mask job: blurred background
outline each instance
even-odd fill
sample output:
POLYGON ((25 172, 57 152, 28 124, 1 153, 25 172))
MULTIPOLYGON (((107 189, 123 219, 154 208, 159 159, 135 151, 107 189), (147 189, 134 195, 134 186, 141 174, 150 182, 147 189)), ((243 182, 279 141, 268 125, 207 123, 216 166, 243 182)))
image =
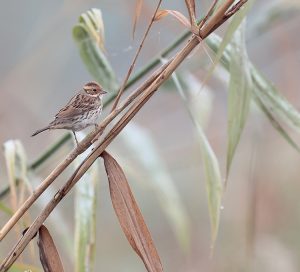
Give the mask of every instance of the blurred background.
MULTIPOLYGON (((300 155, 273 128, 264 115, 253 104, 234 159, 226 192, 222 202, 220 228, 213 258, 210 258, 210 225, 203 167, 197 133, 184 104, 174 86, 170 84, 159 90, 135 118, 133 124, 109 146, 109 150, 123 167, 154 240, 166 271, 300 271, 300 234, 299 173, 300 155), (176 229, 167 210, 174 208, 173 214, 180 210, 181 220, 180 230, 176 229), (171 198, 166 206, 165 197, 174 197, 174 207, 171 198), (139 143, 142 136, 149 141, 139 143), (166 196, 164 190, 171 194, 166 196)), ((81 60, 71 32, 81 13, 91 8, 101 9, 105 27, 105 45, 108 57, 120 83, 123 80, 154 9, 155 1, 144 1, 134 40, 132 36, 135 1, 104 0, 100 1, 34 1, 12 1, 3 2, 0 11, 1 58, 0 67, 0 115, 1 121, 0 140, 1 144, 10 139, 19 139, 24 146, 29 164, 65 134, 65 131, 52 131, 30 138, 34 131, 48 124, 57 112, 81 86, 92 79, 81 60)), ((247 19, 247 46, 250 60, 278 89, 296 108, 300 110, 300 39, 298 34, 300 23, 300 6, 298 1, 257 1, 247 19)), ((227 133, 227 95, 228 73, 218 67, 205 88, 201 88, 201 83, 211 63, 204 47, 200 46, 180 67, 178 75, 184 75, 201 96, 206 134, 219 160, 223 176, 225 177, 227 133)), ((100 161, 97 209, 96 271, 144 271, 143 265, 128 244, 112 208, 104 167, 100 161)), ((71 193, 57 208, 46 222, 61 255, 66 271, 74 271, 73 239, 74 227, 74 193, 71 193)), ((172 18, 168 17, 154 24, 134 71, 142 67, 184 31, 184 27, 172 18)), ((30 175, 30 182, 36 187, 64 157, 71 149, 70 141, 30 175)), ((34 218, 59 186, 69 177, 73 168, 69 167, 30 212, 30 217, 34 218)), ((34 250, 27 249, 18 261, 40 267, 35 241, 31 241, 34 250)), ((16 239, 16 231, 11 232, 0 245, 0 259, 4 258, 16 239)), ((4 157, 0 156, 0 190, 9 185, 4 157)), ((187 15, 184 1, 163 1, 163 8, 177 10, 187 15)), ((198 16, 205 13, 211 1, 197 1, 198 16)), ((293 139, 300 144, 299 134, 286 127, 293 139)), ((9 216, 0 210, 0 222, 1 226, 8 220, 9 216)), ((10 195, 0 201, 10 206, 10 195)), ((226 27, 222 27, 217 33, 223 35, 226 27)))

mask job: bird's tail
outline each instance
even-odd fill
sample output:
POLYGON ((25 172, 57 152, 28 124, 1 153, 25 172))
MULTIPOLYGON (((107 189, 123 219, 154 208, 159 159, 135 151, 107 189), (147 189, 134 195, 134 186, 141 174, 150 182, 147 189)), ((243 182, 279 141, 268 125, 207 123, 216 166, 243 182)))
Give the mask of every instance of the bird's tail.
POLYGON ((50 129, 50 127, 48 126, 44 128, 43 128, 39 130, 38 130, 31 135, 32 137, 37 135, 38 134, 42 132, 50 129))

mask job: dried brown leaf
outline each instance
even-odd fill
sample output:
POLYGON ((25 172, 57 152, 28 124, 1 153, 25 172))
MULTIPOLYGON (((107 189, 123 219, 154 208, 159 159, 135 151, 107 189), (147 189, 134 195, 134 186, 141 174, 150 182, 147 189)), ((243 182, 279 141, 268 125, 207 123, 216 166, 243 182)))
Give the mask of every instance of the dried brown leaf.
POLYGON ((53 240, 47 228, 43 225, 42 225, 39 230, 39 236, 38 243, 40 258, 44 271, 49 272, 62 272, 64 271, 62 263, 58 252, 56 248, 53 240))
POLYGON ((166 16, 169 15, 173 16, 173 17, 186 27, 189 28, 191 28, 191 24, 187 18, 181 13, 175 10, 159 10, 156 14, 154 21, 156 21, 160 20, 166 16))
POLYGON ((122 229, 131 246, 140 257, 142 259, 147 270, 153 272, 163 271, 162 265, 149 231, 144 220, 137 204, 132 193, 124 173, 121 167, 111 155, 104 151, 102 155, 108 178, 112 203, 122 229))
POLYGON ((132 34, 134 39, 134 37, 135 33, 138 19, 139 19, 141 13, 143 2, 143 0, 136 0, 135 12, 134 17, 133 28, 133 32, 132 34))
POLYGON ((187 8, 189 13, 190 23, 192 25, 196 24, 195 6, 195 1, 193 0, 185 0, 187 8))

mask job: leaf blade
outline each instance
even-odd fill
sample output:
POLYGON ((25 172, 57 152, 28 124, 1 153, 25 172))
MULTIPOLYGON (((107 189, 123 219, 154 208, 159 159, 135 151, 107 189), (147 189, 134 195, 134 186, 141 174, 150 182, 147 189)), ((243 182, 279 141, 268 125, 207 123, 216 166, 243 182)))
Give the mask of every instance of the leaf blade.
MULTIPOLYGON (((300 149, 299 145, 292 139, 279 123, 274 116, 278 117, 283 116, 283 120, 287 119, 283 113, 292 109, 290 113, 296 121, 300 115, 299 111, 296 110, 294 106, 287 101, 271 83, 255 68, 253 64, 249 64, 251 65, 251 75, 254 86, 253 95, 256 97, 255 102, 270 121, 272 125, 289 144, 297 151, 300 149), (273 110, 279 107, 284 109, 280 110, 281 114, 273 110), (265 92, 275 92, 275 95, 273 94, 266 95, 265 92), (274 98, 270 100, 270 96, 274 98)), ((217 34, 212 33, 206 40, 209 47, 216 53, 221 43, 221 39, 217 34)), ((221 58, 221 63, 224 68, 229 72, 230 58, 230 52, 231 48, 229 45, 224 51, 221 58)), ((289 120, 288 124, 290 125, 294 123, 289 120)), ((291 126, 295 129, 295 124, 291 126)))
POLYGON ((230 75, 228 99, 228 130, 227 151, 226 174, 226 181, 227 181, 230 169, 234 155, 247 119, 251 100, 251 95, 253 86, 245 40, 245 21, 235 33, 233 38, 232 45, 230 67, 229 71, 230 75))
POLYGON ((79 23, 74 26, 72 32, 73 38, 77 45, 79 50, 80 56, 87 69, 92 76, 107 90, 111 90, 115 91, 118 87, 118 83, 114 72, 107 58, 104 53, 104 27, 102 19, 101 11, 98 9, 93 9, 82 14, 79 18, 79 23))
MULTIPOLYGON (((202 159, 204 163, 205 177, 206 186, 208 203, 209 212, 211 227, 211 247, 213 251, 214 246, 217 236, 219 227, 220 217, 220 211, 223 189, 220 169, 218 161, 216 156, 202 128, 201 123, 202 119, 197 115, 197 111, 193 102, 197 96, 198 92, 196 92, 187 88, 188 93, 186 93, 176 75, 177 74, 173 74, 172 76, 176 86, 180 95, 184 101, 193 122, 197 130, 201 153, 202 159)), ((186 84, 188 86, 190 85, 186 84)))
POLYGON ((135 252, 139 255, 148 271, 163 271, 160 259, 151 236, 136 202, 132 194, 124 173, 119 165, 113 157, 106 152, 103 152, 102 155, 109 182, 112 203, 120 224, 125 235, 135 252))
POLYGON ((178 11, 174 10, 158 10, 155 17, 154 16, 154 21, 157 21, 162 19, 168 15, 170 15, 176 19, 179 22, 187 28, 191 28, 191 25, 189 21, 183 14, 178 11))
POLYGON ((212 66, 211 66, 206 75, 204 81, 205 83, 210 78, 217 65, 220 61, 225 50, 227 46, 230 42, 234 34, 234 33, 242 22, 253 5, 255 1, 256 0, 249 0, 244 6, 238 13, 234 15, 229 25, 226 30, 225 34, 221 42, 214 52, 216 54, 212 62, 213 62, 212 66))
POLYGON ((43 225, 42 225, 39 230, 38 244, 41 263, 45 271, 53 271, 62 272, 64 271, 62 263, 60 257, 53 240, 47 228, 43 225))

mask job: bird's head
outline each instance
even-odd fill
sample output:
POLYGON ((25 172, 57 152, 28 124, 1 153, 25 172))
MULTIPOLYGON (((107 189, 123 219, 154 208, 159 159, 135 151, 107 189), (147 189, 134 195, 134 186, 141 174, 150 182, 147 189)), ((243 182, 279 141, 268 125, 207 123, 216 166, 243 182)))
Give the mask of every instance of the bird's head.
POLYGON ((83 90, 89 95, 97 97, 95 96, 101 96, 107 93, 98 83, 94 82, 90 82, 86 84, 85 84, 83 88, 83 90))

